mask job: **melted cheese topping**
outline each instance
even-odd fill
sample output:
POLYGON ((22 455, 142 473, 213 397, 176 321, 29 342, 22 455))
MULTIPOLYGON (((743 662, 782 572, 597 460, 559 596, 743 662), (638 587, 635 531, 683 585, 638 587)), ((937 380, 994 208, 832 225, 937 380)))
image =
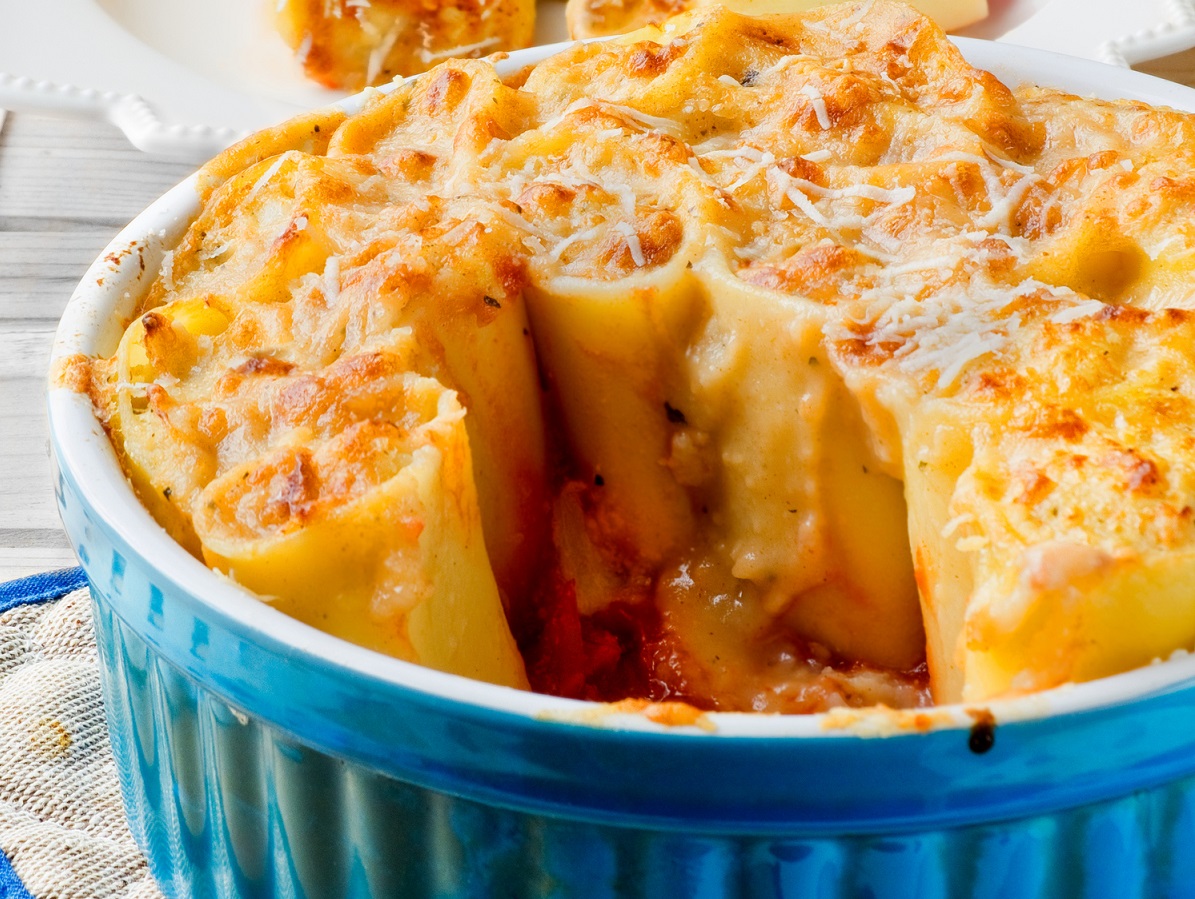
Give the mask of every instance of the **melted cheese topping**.
POLYGON ((169 532, 210 564, 306 621, 408 659, 512 684, 598 699, 682 700, 710 709, 809 711, 841 705, 915 705, 934 700, 980 700, 1123 670, 1195 644, 1194 322, 1190 289, 1195 121, 1183 114, 1029 87, 1015 92, 965 62, 936 25, 900 4, 879 1, 759 20, 712 8, 610 43, 577 46, 504 84, 486 62, 450 62, 319 133, 309 120, 225 154, 205 171, 205 207, 154 286, 113 359, 94 363, 95 400, 138 492, 169 532))
MULTIPOLYGON (((566 17, 570 36, 577 39, 616 35, 649 25, 659 25, 670 17, 685 11, 720 5, 739 13, 754 16, 800 13, 836 0, 727 0, 719 5, 707 0, 567 0, 566 17)), ((988 0, 912 0, 911 5, 947 30, 959 29, 984 19, 988 14, 988 0)), ((854 28, 861 23, 867 10, 865 3, 857 21, 843 20, 841 28, 854 28)))
POLYGON ((441 60, 523 48, 532 44, 535 19, 535 0, 454 0, 428 3, 411 0, 277 0, 273 14, 279 32, 293 50, 308 77, 330 88, 351 90, 392 81, 395 77, 423 72, 441 60))

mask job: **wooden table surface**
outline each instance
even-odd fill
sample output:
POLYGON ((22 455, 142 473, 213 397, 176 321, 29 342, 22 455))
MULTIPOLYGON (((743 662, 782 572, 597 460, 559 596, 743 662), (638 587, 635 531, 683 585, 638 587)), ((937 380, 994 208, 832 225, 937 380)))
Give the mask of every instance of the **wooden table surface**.
MULTIPOLYGON (((95 121, 56 119, 29 114, 9 114, 0 129, 0 581, 76 563, 59 523, 51 488, 44 392, 48 354, 56 324, 77 282, 117 231, 163 192, 191 172, 192 166, 150 157, 132 148, 115 128, 95 121)), ((1139 66, 1138 69, 1195 87, 1195 50, 1139 66)))
POLYGON ((190 172, 193 166, 151 158, 131 147, 120 132, 104 123, 11 113, 0 129, 0 581, 76 563, 59 522, 51 485, 45 405, 45 377, 54 329, 76 284, 114 235, 147 205, 190 172))

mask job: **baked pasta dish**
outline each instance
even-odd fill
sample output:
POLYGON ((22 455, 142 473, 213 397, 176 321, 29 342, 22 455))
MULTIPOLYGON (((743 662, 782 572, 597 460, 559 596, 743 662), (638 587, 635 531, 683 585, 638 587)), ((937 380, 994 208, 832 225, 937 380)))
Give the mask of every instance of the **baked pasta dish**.
MULTIPOLYGON (((421 73, 446 58, 471 57, 530 46, 534 36, 537 11, 535 0, 269 0, 279 33, 295 53, 307 76, 328 88, 357 90, 368 85, 384 84, 397 76, 421 73)), ((564 15, 572 38, 608 36, 659 23, 670 16, 692 8, 713 5, 707 0, 569 0, 564 15)), ((987 16, 987 0, 913 0, 914 5, 947 29, 960 28, 987 16)), ((793 13, 836 0, 723 0, 738 11, 750 14, 793 13)))
POLYGON ((385 83, 399 76, 423 72, 446 58, 471 56, 527 47, 531 44, 535 25, 535 0, 270 0, 278 32, 295 53, 307 76, 329 88, 355 90, 370 85, 385 83))
POLYGON ((197 557, 284 612, 362 645, 450 672, 572 697, 683 701, 702 709, 801 712, 878 703, 899 707, 1016 695, 1126 670, 1195 645, 1195 317, 1189 273, 1195 260, 1195 118, 1172 111, 1005 84, 970 66, 934 23, 895 1, 871 0, 788 17, 751 18, 710 7, 613 41, 578 45, 508 79, 483 60, 452 61, 367 102, 358 114, 316 113, 236 146, 202 170, 203 209, 166 262, 110 359, 74 360, 137 494, 164 528, 197 557))

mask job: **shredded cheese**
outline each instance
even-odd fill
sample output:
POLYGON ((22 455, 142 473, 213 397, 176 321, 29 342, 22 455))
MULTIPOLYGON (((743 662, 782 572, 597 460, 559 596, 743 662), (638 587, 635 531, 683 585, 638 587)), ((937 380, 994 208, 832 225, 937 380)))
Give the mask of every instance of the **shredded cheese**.
POLYGON ((840 24, 840 28, 844 29, 853 27, 856 30, 862 30, 863 26, 862 20, 870 13, 871 9, 874 4, 874 0, 866 0, 853 15, 843 20, 840 24))
POLYGON ((163 285, 167 291, 173 291, 176 287, 173 276, 174 260, 174 251, 170 250, 165 253, 162 260, 161 269, 161 277, 163 285))
POLYGON ((372 84, 381 72, 386 60, 394 46, 406 23, 400 18, 387 31, 377 46, 373 48, 369 54, 366 75, 366 84, 372 84))
POLYGON ((278 156, 260 177, 256 180, 247 193, 243 201, 246 206, 274 176, 279 170, 288 157, 285 153, 278 156))
POLYGON ((1065 307, 1051 316, 1050 321, 1059 324, 1067 324, 1084 318, 1088 318, 1097 315, 1106 308, 1106 304, 1098 300, 1091 299, 1078 302, 1073 305, 1065 307))
POLYGON ((314 38, 311 32, 305 33, 296 50, 296 58, 302 64, 306 64, 312 48, 314 38))
POLYGON ((813 84, 804 84, 799 92, 809 99, 819 125, 822 130, 829 130, 832 126, 825 101, 823 96, 813 84))
POLYGON ((495 35, 477 42, 436 51, 431 51, 425 48, 420 48, 418 54, 422 62, 429 64, 437 60, 455 57, 462 57, 475 52, 498 44, 501 40, 500 36, 495 35))
POLYGON ((558 242, 549 255, 553 261, 559 261, 567 249, 576 243, 591 240, 601 235, 602 227, 594 227, 583 231, 572 234, 558 242))
POLYGON ((637 233, 629 223, 625 222, 619 222, 614 225, 614 229, 623 235, 626 244, 631 254, 633 261, 637 267, 642 267, 646 264, 646 260, 642 250, 641 243, 637 233))
POLYGON ((327 305, 334 305, 339 299, 341 287, 340 280, 340 257, 331 254, 325 262, 323 281, 323 291, 327 305))

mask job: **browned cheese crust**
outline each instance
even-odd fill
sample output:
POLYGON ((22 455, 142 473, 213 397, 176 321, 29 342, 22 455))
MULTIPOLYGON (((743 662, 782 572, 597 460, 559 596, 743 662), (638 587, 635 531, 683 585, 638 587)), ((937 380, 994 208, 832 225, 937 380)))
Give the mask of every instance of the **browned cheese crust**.
MULTIPOLYGON (((440 555, 482 568, 457 610, 512 620, 533 683, 590 696, 552 654, 575 645, 586 684, 640 684, 640 699, 689 701, 704 708, 806 711, 841 705, 925 703, 924 665, 934 699, 977 701, 1124 670, 1195 644, 1192 266, 1195 124, 1186 114, 1026 87, 1015 92, 966 62, 935 25, 900 4, 884 1, 755 20, 712 8, 608 43, 577 46, 505 84, 484 61, 449 61, 313 138, 312 122, 296 129, 289 153, 235 150, 208 168, 209 199, 147 298, 115 358, 96 362, 96 400, 136 487, 158 519, 188 548, 261 593, 279 596, 317 625, 334 599, 356 623, 327 626, 358 641, 449 588, 440 555), (298 533, 365 540, 350 584, 296 563, 298 533), (274 573, 278 558, 303 570, 308 586, 274 573)), ((424 661, 401 624, 402 646, 370 643, 424 661)))
POLYGON ((390 81, 394 78, 423 72, 449 57, 472 57, 527 47, 532 41, 535 19, 535 0, 280 0, 267 0, 275 9, 275 18, 279 32, 294 51, 307 76, 329 88, 353 90, 390 81))

